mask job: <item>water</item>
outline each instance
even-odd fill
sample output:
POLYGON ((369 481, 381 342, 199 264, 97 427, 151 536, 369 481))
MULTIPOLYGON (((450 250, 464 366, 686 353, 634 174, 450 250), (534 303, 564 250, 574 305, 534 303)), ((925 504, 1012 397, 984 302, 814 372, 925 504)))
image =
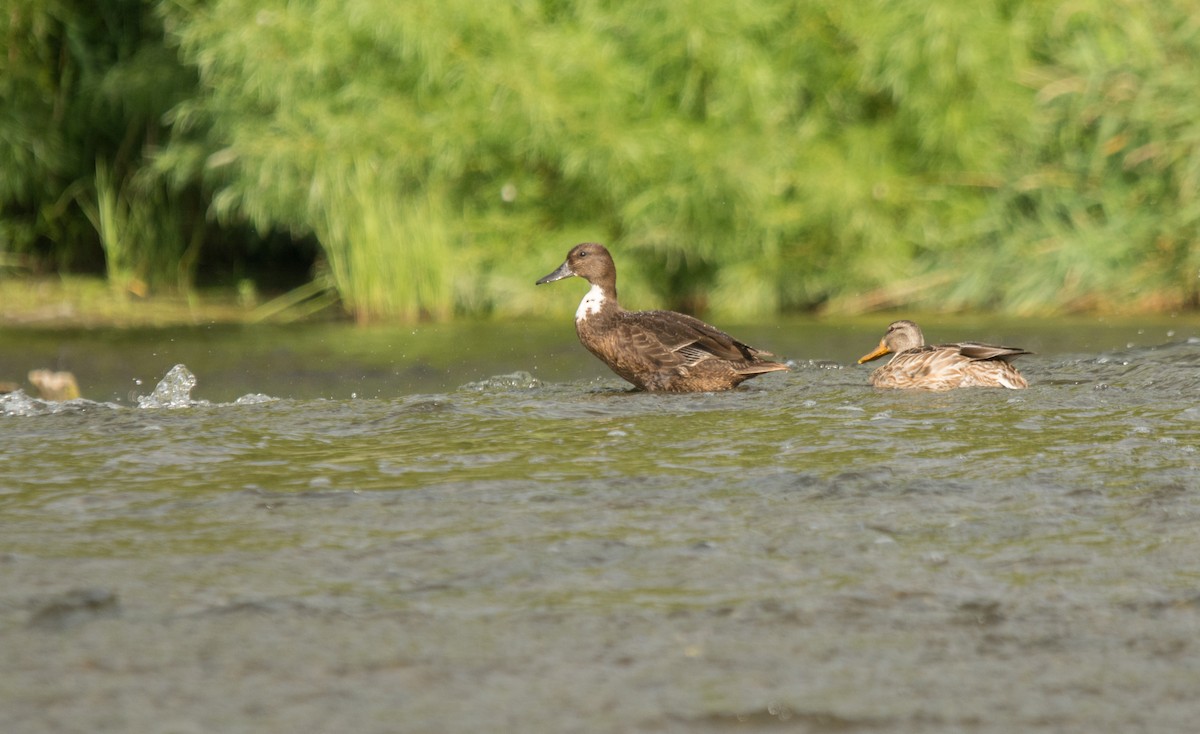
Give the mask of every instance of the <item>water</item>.
POLYGON ((672 396, 631 394, 575 343, 569 325, 428 327, 416 330, 199 330, 140 334, 0 332, 0 377, 16 379, 33 366, 73 369, 86 399, 48 404, 19 392, 0 400, 0 730, 13 732, 464 731, 1192 731, 1200 708, 1200 495, 1200 320, 1177 318, 1146 323, 1079 321, 1037 325, 962 320, 924 325, 933 340, 975 337, 1038 351, 1017 362, 1033 386, 1027 391, 881 392, 865 386, 869 368, 849 365, 876 344, 887 319, 837 324, 800 322, 730 331, 797 360, 792 374, 762 376, 731 393, 672 396))

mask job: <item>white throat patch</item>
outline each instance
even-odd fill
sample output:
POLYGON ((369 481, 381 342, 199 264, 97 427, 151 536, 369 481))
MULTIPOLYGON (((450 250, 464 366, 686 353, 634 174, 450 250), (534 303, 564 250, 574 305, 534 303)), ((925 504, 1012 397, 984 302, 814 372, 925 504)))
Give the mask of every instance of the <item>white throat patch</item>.
POLYGON ((605 301, 604 293, 599 286, 593 284, 588 292, 582 300, 577 310, 575 318, 577 322, 583 321, 589 316, 599 312, 605 301))

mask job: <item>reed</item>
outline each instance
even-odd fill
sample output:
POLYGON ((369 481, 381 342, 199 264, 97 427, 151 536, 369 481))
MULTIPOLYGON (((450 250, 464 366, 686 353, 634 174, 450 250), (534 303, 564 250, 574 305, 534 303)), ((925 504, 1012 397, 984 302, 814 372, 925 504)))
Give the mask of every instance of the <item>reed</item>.
POLYGON ((316 230, 325 247, 334 281, 346 305, 360 322, 383 318, 410 320, 447 318, 453 314, 452 280, 456 263, 454 235, 440 198, 435 194, 420 191, 403 200, 389 200, 387 189, 381 189, 373 174, 362 167, 356 167, 351 181, 344 182, 342 190, 329 198, 316 230))
POLYGON ((187 240, 181 200, 170 195, 161 182, 150 177, 120 179, 104 160, 97 160, 94 187, 80 194, 78 204, 94 227, 104 254, 107 280, 115 289, 145 296, 151 288, 175 290, 185 294, 190 290, 200 240, 196 232, 187 240))

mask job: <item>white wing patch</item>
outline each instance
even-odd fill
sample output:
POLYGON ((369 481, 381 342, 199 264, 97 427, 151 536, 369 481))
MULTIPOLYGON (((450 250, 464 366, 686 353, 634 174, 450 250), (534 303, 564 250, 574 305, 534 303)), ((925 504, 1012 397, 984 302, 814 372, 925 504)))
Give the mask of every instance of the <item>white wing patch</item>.
POLYGON ((675 350, 675 353, 685 358, 685 364, 690 365, 695 365, 705 360, 713 358, 712 354, 691 344, 675 350))
POLYGON ((604 293, 598 285, 592 285, 590 289, 581 302, 577 310, 575 318, 577 322, 583 321, 589 316, 599 312, 605 301, 604 293))

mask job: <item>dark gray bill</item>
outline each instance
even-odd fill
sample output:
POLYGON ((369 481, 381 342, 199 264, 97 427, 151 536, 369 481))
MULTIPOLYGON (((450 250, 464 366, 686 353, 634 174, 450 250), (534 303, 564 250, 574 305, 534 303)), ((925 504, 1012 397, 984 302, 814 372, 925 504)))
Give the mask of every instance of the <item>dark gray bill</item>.
POLYGON ((536 281, 535 285, 539 285, 559 280, 576 275, 569 266, 568 262, 565 261, 558 269, 536 281))

